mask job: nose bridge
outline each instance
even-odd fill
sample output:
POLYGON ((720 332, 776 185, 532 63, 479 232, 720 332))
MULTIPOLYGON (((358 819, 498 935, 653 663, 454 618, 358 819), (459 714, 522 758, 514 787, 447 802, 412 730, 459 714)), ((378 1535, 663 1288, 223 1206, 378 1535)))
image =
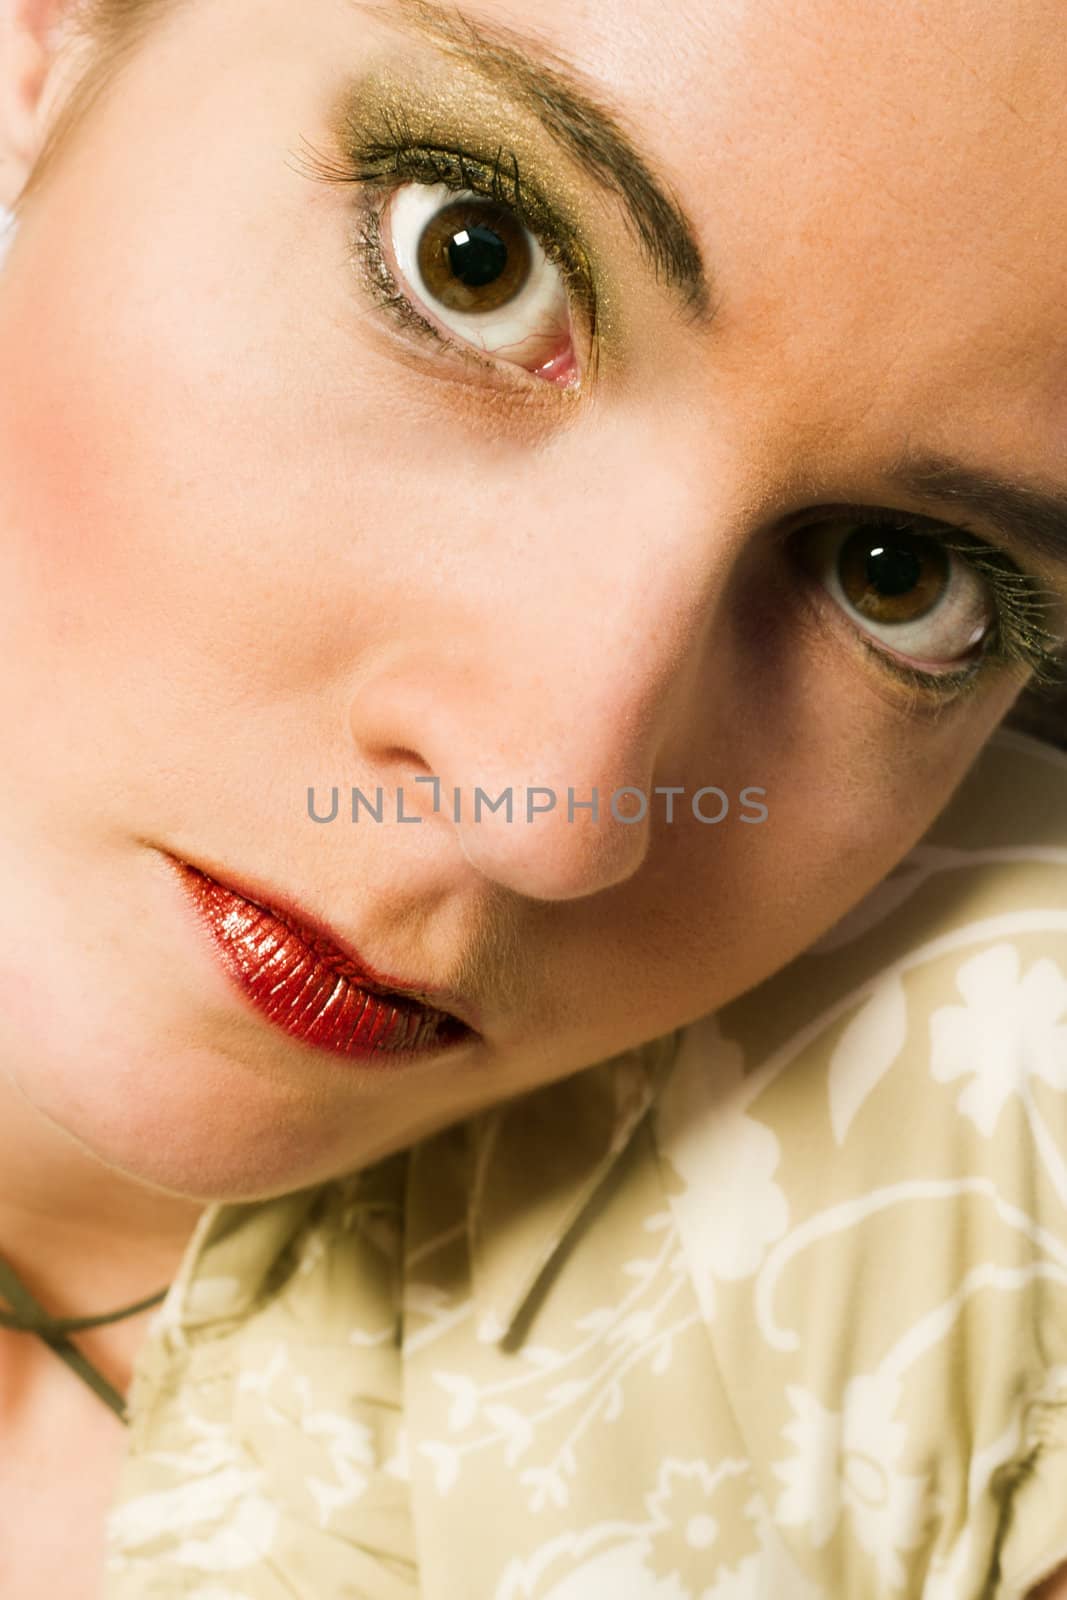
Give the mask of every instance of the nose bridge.
POLYGON ((574 898, 600 891, 629 877, 644 861, 659 811, 654 794, 661 756, 700 660, 706 628, 707 522, 691 472, 631 443, 598 455, 596 469, 564 497, 557 493, 551 539, 530 538, 501 562, 500 588, 488 583, 453 624, 448 640, 436 633, 405 654, 374 695, 366 685, 353 724, 366 747, 371 730, 367 709, 373 701, 378 755, 402 749, 418 758, 426 784, 414 806, 448 820, 471 863, 486 877, 538 900, 574 898))

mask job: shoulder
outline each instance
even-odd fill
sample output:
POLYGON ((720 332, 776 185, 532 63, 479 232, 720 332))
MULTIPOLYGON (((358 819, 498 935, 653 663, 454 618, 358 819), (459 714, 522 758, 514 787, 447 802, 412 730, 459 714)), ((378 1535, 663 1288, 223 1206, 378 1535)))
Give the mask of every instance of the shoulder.
POLYGON ((1021 1600, 1067 1553, 1067 757, 1020 734, 997 734, 935 826, 880 887, 787 970, 687 1033, 653 1115, 656 1143, 704 1316, 739 1423, 773 1489, 773 1515, 808 1565, 814 1556, 835 1593, 921 1595, 923 1600, 976 1600, 997 1571, 996 1600, 1021 1600))
POLYGON ((278 1594, 279 1575, 314 1574, 319 1594, 350 1592, 385 1600, 416 1593, 415 1562, 401 1451, 402 1400, 396 1286, 405 1157, 399 1155, 347 1178, 266 1202, 209 1207, 139 1359, 130 1401, 129 1447, 108 1521, 107 1559, 112 1600, 154 1593, 240 1594, 258 1600, 278 1594))

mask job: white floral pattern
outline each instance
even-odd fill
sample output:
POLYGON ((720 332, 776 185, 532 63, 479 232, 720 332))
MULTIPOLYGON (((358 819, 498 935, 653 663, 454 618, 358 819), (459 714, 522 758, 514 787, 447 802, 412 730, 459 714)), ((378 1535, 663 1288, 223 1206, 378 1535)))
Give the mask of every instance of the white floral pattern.
POLYGON ((658 1100, 655 1114, 659 1137, 670 1148, 672 1166, 685 1188, 671 1200, 674 1212, 685 1219, 683 1237, 693 1243, 690 1264, 704 1316, 714 1317, 716 1280, 736 1281, 756 1273, 768 1245, 780 1238, 789 1224, 789 1209, 785 1194, 774 1176, 780 1161, 780 1143, 774 1131, 748 1114, 743 1050, 737 1041, 725 1038, 715 1017, 706 1018, 686 1031, 672 1072, 658 1100))
POLYGON ((908 1429, 896 1414, 901 1398, 901 1382, 875 1375, 851 1377, 845 1387, 840 1411, 829 1411, 808 1390, 790 1384, 786 1392, 795 1416, 782 1431, 795 1448, 793 1459, 775 1464, 773 1470, 786 1486, 776 1506, 776 1519, 781 1526, 807 1526, 814 1547, 822 1548, 834 1533, 842 1513, 850 1515, 859 1543, 874 1557, 884 1589, 896 1591, 904 1586, 907 1572, 901 1555, 920 1544, 926 1494, 926 1476, 901 1471, 901 1462, 908 1443, 908 1429))
POLYGON ((969 958, 957 968, 956 984, 966 1004, 940 1007, 931 1015, 931 1072, 940 1083, 969 1077, 956 1102, 960 1113, 969 1118, 986 1138, 992 1137, 1003 1108, 1012 1097, 1025 1097, 1030 1079, 1037 1078, 1059 1092, 1067 1088, 1067 978, 1055 960, 1045 957, 1034 962, 1020 975, 1020 953, 1015 945, 1001 942, 969 958))

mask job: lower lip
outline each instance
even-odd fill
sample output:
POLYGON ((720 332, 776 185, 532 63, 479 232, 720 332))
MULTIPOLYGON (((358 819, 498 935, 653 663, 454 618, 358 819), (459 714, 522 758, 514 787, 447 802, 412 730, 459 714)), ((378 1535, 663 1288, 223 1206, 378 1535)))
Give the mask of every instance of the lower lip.
POLYGON ((298 929, 280 915, 234 892, 188 864, 175 860, 181 881, 226 973, 260 1016, 299 1042, 348 1058, 381 1061, 384 1056, 420 1056, 475 1037, 472 1030, 450 1014, 432 1009, 406 997, 367 989, 365 978, 341 953, 308 930, 298 929))

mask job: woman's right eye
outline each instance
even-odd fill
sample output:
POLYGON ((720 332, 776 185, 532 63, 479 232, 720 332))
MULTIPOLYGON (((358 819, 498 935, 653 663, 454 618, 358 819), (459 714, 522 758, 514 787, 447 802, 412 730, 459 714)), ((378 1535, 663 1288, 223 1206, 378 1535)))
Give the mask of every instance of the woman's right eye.
POLYGON ((563 270, 548 257, 541 243, 507 203, 445 185, 410 182, 395 188, 385 203, 374 231, 381 260, 377 264, 391 291, 387 299, 395 310, 400 301, 408 319, 426 320, 445 342, 466 343, 485 356, 518 366, 551 383, 573 388, 579 376, 568 289, 563 270))

